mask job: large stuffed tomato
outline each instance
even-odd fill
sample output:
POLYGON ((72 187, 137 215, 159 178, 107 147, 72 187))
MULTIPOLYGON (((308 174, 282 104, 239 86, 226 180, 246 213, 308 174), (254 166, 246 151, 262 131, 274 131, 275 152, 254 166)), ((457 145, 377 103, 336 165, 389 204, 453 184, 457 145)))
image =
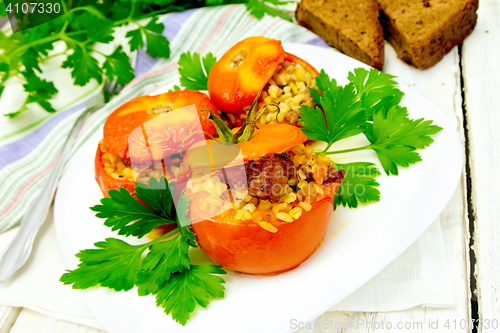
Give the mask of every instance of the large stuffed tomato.
MULTIPOLYGON (((293 198, 289 201, 284 201, 278 196, 275 200, 264 197, 252 197, 256 192, 251 182, 256 179, 261 189, 278 184, 287 184, 287 178, 270 170, 264 171, 268 167, 281 163, 280 167, 293 166, 291 159, 308 163, 299 155, 306 138, 300 129, 294 126, 282 124, 260 125, 249 141, 238 143, 245 164, 246 174, 245 180, 248 180, 248 194, 243 194, 245 207, 238 209, 232 208, 214 216, 214 208, 206 204, 221 199, 208 192, 203 195, 200 189, 207 185, 211 188, 219 188, 218 180, 219 176, 208 179, 198 185, 193 185, 193 189, 198 187, 194 194, 190 194, 188 186, 187 193, 191 196, 190 217, 193 222, 192 227, 200 247, 213 261, 227 268, 240 272, 252 274, 274 274, 289 270, 301 264, 313 253, 320 244, 333 211, 333 200, 341 178, 321 187, 321 194, 317 194, 312 200, 306 202, 298 199, 297 194, 288 194, 284 199, 293 198), (253 165, 262 167, 253 171, 268 172, 268 180, 264 180, 254 173, 250 179, 249 170, 253 170, 253 165), (275 209, 277 205, 290 205, 286 212, 275 209)), ((187 153, 183 162, 193 168, 217 169, 218 164, 213 157, 204 159, 197 149, 187 153)), ((313 187, 327 177, 326 173, 316 173, 309 186, 313 187)), ((231 166, 224 171, 224 178, 232 178, 231 166)), ((231 197, 240 197, 237 190, 232 190, 231 197)), ((217 209, 223 204, 218 203, 217 209)))
POLYGON ((304 60, 283 50, 280 41, 262 37, 250 37, 241 41, 228 50, 210 71, 208 82, 208 90, 211 98, 221 111, 225 112, 229 123, 233 126, 241 126, 251 103, 258 93, 262 93, 259 102, 259 107, 268 104, 276 104, 280 108, 269 108, 260 119, 260 123, 286 123, 296 125, 299 117, 300 105, 314 105, 308 88, 315 88, 315 79, 318 74, 317 70, 304 60))
POLYGON ((198 244, 208 257, 220 265, 227 268, 240 272, 252 274, 275 274, 295 268, 311 256, 320 244, 332 215, 333 207, 331 198, 325 198, 313 204, 311 210, 303 212, 299 218, 291 222, 277 220, 270 222, 278 231, 270 232, 253 221, 246 221, 242 222, 231 220, 225 220, 215 217, 193 224, 192 229, 196 233, 198 244))
POLYGON ((191 90, 184 90, 170 92, 154 96, 141 96, 133 99, 119 107, 109 116, 104 126, 104 134, 103 139, 97 149, 95 160, 95 177, 104 195, 107 195, 109 190, 123 187, 133 193, 134 187, 134 180, 131 163, 131 147, 128 143, 132 142, 133 148, 134 164, 144 164, 145 168, 151 166, 150 151, 147 145, 141 145, 144 141, 141 129, 145 123, 152 124, 156 127, 147 138, 149 146, 166 147, 171 147, 161 151, 162 156, 154 156, 154 160, 160 160, 167 157, 169 153, 175 153, 175 148, 179 146, 179 142, 186 144, 186 141, 178 140, 188 137, 195 128, 199 128, 200 124, 207 137, 215 135, 215 128, 208 118, 208 112, 202 110, 209 108, 216 112, 217 108, 206 95, 200 92, 191 90), (197 107, 197 115, 187 112, 170 117, 156 118, 161 115, 193 104, 197 107), (159 120, 168 118, 168 122, 159 120), (160 121, 149 121, 155 118, 160 121))

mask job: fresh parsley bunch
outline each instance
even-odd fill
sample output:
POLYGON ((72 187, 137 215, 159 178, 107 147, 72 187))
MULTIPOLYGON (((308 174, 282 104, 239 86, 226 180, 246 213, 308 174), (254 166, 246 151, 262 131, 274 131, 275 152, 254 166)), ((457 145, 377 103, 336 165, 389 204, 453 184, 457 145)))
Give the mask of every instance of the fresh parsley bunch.
MULTIPOLYGON (((117 82, 118 86, 124 86, 134 78, 134 73, 129 61, 129 57, 121 45, 115 48, 113 52, 106 54, 97 50, 96 45, 100 43, 106 44, 114 40, 113 33, 117 27, 126 26, 129 30, 126 35, 130 52, 145 47, 148 54, 153 58, 162 57, 167 59, 170 55, 169 41, 161 34, 165 26, 158 22, 156 15, 187 10, 193 8, 226 4, 245 3, 248 10, 259 19, 267 14, 291 20, 291 17, 275 7, 290 2, 278 0, 99 0, 78 0, 75 7, 70 9, 63 15, 45 23, 41 20, 43 16, 36 11, 18 17, 19 32, 13 33, 0 30, 0 96, 9 77, 19 77, 23 82, 23 88, 29 94, 20 109, 6 115, 12 118, 26 110, 29 104, 36 103, 49 112, 56 111, 49 101, 58 91, 52 82, 46 80, 41 77, 42 71, 40 65, 55 56, 63 54, 67 57, 62 64, 62 68, 69 68, 75 85, 83 86, 93 79, 100 84, 105 80, 117 82), (48 52, 53 51, 55 42, 64 42, 65 50, 56 54, 48 52)), ((4 1, 0 0, 0 16, 8 15, 4 1)), ((105 94, 106 101, 117 91, 112 91, 105 94)))
MULTIPOLYGON (((317 154, 323 156, 370 149, 375 151, 387 175, 398 175, 398 166, 407 167, 422 160, 417 149, 423 149, 433 142, 431 136, 443 129, 423 119, 414 120, 409 118, 407 108, 398 105, 404 94, 396 86, 395 77, 374 69, 357 68, 348 74, 349 85, 340 86, 322 70, 316 78, 317 89, 309 88, 314 101, 318 106, 301 105, 299 123, 304 126, 302 130, 309 140, 327 142, 326 148, 317 154), (371 143, 367 146, 338 151, 330 151, 331 146, 336 142, 363 133, 371 143)), ((374 179, 381 174, 373 163, 365 162, 355 162, 344 164, 333 163, 337 168, 345 171, 345 176, 334 201, 335 208, 340 205, 356 208, 359 203, 375 202, 380 200, 379 183, 374 179), (361 186, 362 191, 356 191, 361 186)), ((202 58, 198 53, 187 53, 181 55, 179 62, 180 83, 185 89, 207 90, 208 74, 217 60, 210 52, 202 58)))
POLYGON ((162 307, 166 314, 171 314, 174 320, 184 325, 194 310, 197 304, 206 308, 211 298, 224 298, 224 281, 219 275, 227 273, 218 265, 192 265, 188 254, 189 248, 198 246, 194 234, 191 230, 188 214, 189 198, 182 193, 175 210, 172 205, 173 188, 169 188, 168 183, 163 176, 158 180, 151 176, 148 186, 136 182, 135 196, 144 203, 141 203, 124 188, 109 191, 110 198, 102 198, 101 204, 91 208, 99 218, 106 219, 104 224, 121 235, 141 238, 156 227, 169 224, 175 226, 173 230, 156 239, 142 245, 132 245, 120 239, 110 238, 94 244, 96 248, 81 251, 76 255, 80 260, 78 268, 62 275, 60 281, 66 284, 72 284, 73 289, 86 289, 98 285, 119 291, 127 291, 137 286, 139 296, 155 295, 157 306, 162 307))
MULTIPOLYGON (((423 149, 433 142, 431 136, 443 129, 423 119, 409 119, 407 108, 399 106, 403 93, 396 86, 393 76, 374 69, 369 70, 358 68, 348 74, 349 83, 341 87, 322 70, 316 79, 317 89, 310 89, 313 101, 321 107, 302 105, 299 123, 306 128, 302 130, 309 140, 322 141, 327 143, 326 149, 316 154, 324 156, 370 149, 375 151, 387 175, 398 175, 398 167, 407 167, 422 160, 416 149, 423 149), (330 151, 331 146, 337 141, 363 133, 370 142, 370 145, 337 151, 330 151)), ((373 178, 381 174, 372 163, 360 162, 347 164, 337 164, 338 168, 346 170, 345 183, 341 184, 334 202, 335 207, 339 205, 357 207, 358 202, 380 201, 380 192, 375 187, 379 185, 373 178), (363 186, 364 191, 358 195, 353 189, 359 184, 363 186)))

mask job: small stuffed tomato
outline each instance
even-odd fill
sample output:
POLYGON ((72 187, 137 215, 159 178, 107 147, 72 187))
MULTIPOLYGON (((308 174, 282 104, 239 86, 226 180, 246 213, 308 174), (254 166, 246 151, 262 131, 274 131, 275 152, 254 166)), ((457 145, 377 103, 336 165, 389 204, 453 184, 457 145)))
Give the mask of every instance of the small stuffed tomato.
POLYGON ((287 124, 298 125, 300 105, 315 105, 308 88, 316 88, 315 79, 319 72, 311 65, 304 60, 283 50, 279 41, 261 37, 249 37, 235 45, 225 53, 212 69, 209 75, 208 90, 211 98, 224 114, 226 120, 230 127, 239 127, 244 123, 246 115, 250 109, 251 103, 260 91, 259 108, 266 104, 276 104, 280 109, 269 107, 260 118, 259 123, 264 124, 283 123, 287 124), (255 47, 255 42, 262 39, 260 48, 255 47))
MULTIPOLYGON (((170 159, 169 156, 176 153, 175 149, 178 145, 179 137, 184 138, 200 124, 207 137, 216 135, 215 127, 208 119, 208 112, 202 110, 208 108, 217 111, 216 107, 206 95, 200 92, 191 90, 184 90, 170 92, 154 96, 142 96, 135 98, 124 104, 114 111, 105 122, 103 139, 98 146, 95 158, 95 177, 104 195, 107 196, 109 190, 123 187, 133 194, 134 188, 134 177, 130 157, 129 142, 134 142, 134 136, 138 133, 142 135, 142 131, 134 131, 150 120, 173 110, 195 104, 198 113, 197 117, 190 114, 182 114, 175 118, 168 118, 169 122, 153 122, 163 127, 151 132, 155 135, 148 136, 149 146, 170 147, 161 152, 162 156, 154 157, 154 161, 164 159, 163 163, 168 164, 167 173, 170 169, 174 173, 178 169, 179 159, 170 159), (177 146, 171 142, 176 137, 177 146)), ((163 173, 162 161, 151 165, 150 152, 146 146, 138 144, 133 146, 134 152, 134 163, 139 165, 143 163, 148 176, 160 177, 163 173)), ((182 142, 187 146, 189 142, 182 142)), ((139 143, 140 138, 136 138, 139 143)))
POLYGON ((214 102, 222 111, 230 113, 238 113, 244 107, 251 104, 257 95, 272 76, 279 65, 283 62, 285 54, 280 41, 264 37, 249 37, 236 44, 223 55, 219 61, 217 61, 210 71, 207 84, 210 97, 214 102))
MULTIPOLYGON (((208 173, 203 176, 191 178, 188 182, 186 192, 191 198, 190 212, 193 223, 192 227, 200 247, 212 260, 224 267, 239 272, 251 274, 275 274, 292 269, 305 261, 317 248, 320 244, 333 212, 333 199, 344 175, 344 171, 335 169, 328 158, 317 156, 311 147, 304 145, 306 138, 298 127, 289 125, 277 124, 259 125, 250 141, 238 143, 244 160, 243 180, 241 169, 231 166, 208 173)), ((194 149, 192 157, 189 152, 182 163, 191 165, 192 172, 196 174, 196 167, 208 163, 194 163, 196 157, 202 155, 194 149)))

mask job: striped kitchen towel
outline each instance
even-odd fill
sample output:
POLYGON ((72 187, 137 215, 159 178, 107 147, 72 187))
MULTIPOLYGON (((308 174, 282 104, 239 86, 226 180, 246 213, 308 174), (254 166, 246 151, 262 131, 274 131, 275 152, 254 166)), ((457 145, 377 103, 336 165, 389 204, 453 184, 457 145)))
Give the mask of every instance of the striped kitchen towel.
MULTIPOLYGON (((281 19, 267 16, 259 20, 249 14, 243 5, 232 5, 228 6, 210 7, 165 15, 159 19, 165 24, 164 35, 170 40, 171 54, 170 59, 151 59, 143 50, 139 51, 135 68, 136 78, 117 96, 89 119, 79 135, 74 151, 92 134, 99 130, 109 114, 120 105, 137 96, 144 95, 156 88, 178 82, 179 78, 177 60, 182 53, 188 51, 204 54, 210 52, 219 57, 236 42, 249 36, 259 35, 282 40, 284 42, 306 43, 327 46, 325 42, 312 33, 301 27, 281 19)), ((38 113, 34 110, 25 111, 22 115, 13 119, 4 118, 0 122, 0 232, 6 231, 19 223, 29 204, 33 201, 45 182, 49 171, 75 120, 86 107, 87 103, 103 89, 96 85, 77 100, 73 100, 68 96, 56 96, 61 106, 55 114, 38 113)), ((61 67, 59 62, 55 67, 61 67)))

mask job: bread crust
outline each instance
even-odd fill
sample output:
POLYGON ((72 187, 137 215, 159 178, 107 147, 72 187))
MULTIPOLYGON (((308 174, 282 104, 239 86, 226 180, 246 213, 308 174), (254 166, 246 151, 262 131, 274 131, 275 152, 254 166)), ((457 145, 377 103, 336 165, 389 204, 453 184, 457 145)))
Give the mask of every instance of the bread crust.
POLYGON ((414 4, 408 5, 410 0, 377 0, 381 8, 380 20, 385 32, 385 37, 394 48, 399 58, 411 64, 420 69, 426 69, 431 67, 441 60, 453 47, 462 43, 464 39, 470 35, 476 25, 477 19, 478 0, 452 0, 443 4, 438 0, 429 0, 422 5, 424 10, 431 11, 433 6, 446 5, 450 7, 446 13, 447 17, 442 17, 442 10, 439 17, 435 17, 435 22, 424 22, 432 17, 432 13, 426 16, 420 11, 414 11, 414 4), (431 28, 424 30, 420 26, 430 24, 431 28), (409 8, 406 13, 402 8, 409 8))
POLYGON ((327 43, 345 54, 380 70, 382 69, 384 62, 384 39, 383 30, 378 20, 378 6, 375 0, 358 0, 354 1, 348 0, 302 0, 297 6, 296 15, 297 23, 312 31, 325 40, 327 43), (358 26, 352 27, 353 19, 358 26), (347 16, 352 14, 352 18, 347 16))

